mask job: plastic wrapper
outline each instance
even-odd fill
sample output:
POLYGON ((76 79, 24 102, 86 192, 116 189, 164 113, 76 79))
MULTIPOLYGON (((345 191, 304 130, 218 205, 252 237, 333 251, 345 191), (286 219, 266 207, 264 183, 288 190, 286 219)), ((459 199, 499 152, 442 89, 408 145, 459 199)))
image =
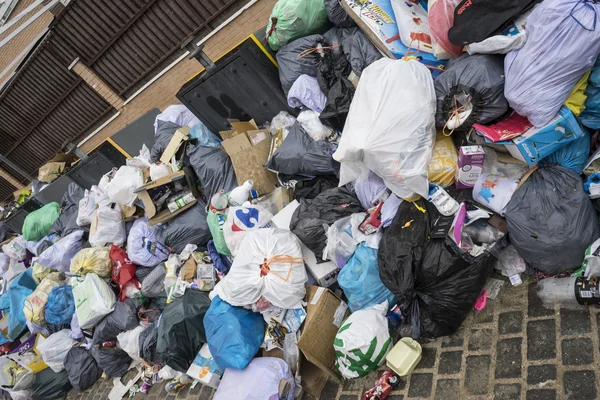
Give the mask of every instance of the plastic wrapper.
POLYGON ((511 241, 521 256, 532 266, 547 274, 556 274, 580 267, 587 247, 600 236, 600 230, 597 217, 590 199, 584 191, 581 179, 573 171, 560 167, 546 167, 537 169, 525 180, 512 196, 506 211, 506 220, 511 241))
POLYGON ((582 75, 592 68, 600 52, 600 30, 596 26, 597 16, 600 12, 600 4, 575 0, 547 0, 535 8, 527 19, 527 43, 520 49, 509 53, 504 60, 506 79, 505 94, 510 106, 519 114, 528 118, 531 123, 538 127, 545 126, 554 118, 582 75))
POLYGON ((262 297, 275 306, 287 309, 300 307, 305 294, 305 285, 307 277, 299 241, 291 232, 279 229, 261 229, 248 233, 244 239, 228 274, 214 287, 214 293, 219 295, 221 299, 234 306, 249 306, 256 302, 262 297))
POLYGON ((400 198, 408 197, 416 193, 426 197, 428 192, 427 170, 435 140, 435 93, 431 74, 425 66, 416 61, 380 59, 365 69, 355 95, 339 146, 333 157, 341 163, 340 178, 340 186, 354 180, 368 169, 382 178, 387 187, 400 198))
POLYGON ((322 124, 319 118, 319 113, 311 110, 302 111, 298 116, 297 120, 301 125, 305 132, 315 141, 325 140, 329 138, 333 133, 332 129, 322 124))

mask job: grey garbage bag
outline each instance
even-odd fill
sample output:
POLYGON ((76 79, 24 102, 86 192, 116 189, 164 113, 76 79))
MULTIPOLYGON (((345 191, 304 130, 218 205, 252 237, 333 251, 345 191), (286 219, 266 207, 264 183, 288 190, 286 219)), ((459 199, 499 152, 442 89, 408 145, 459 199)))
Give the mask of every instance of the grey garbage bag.
POLYGON ((154 267, 147 267, 139 266, 136 270, 136 276, 139 282, 142 283, 145 278, 156 268, 154 267))
POLYGON ((151 323, 146 329, 141 332, 138 340, 140 352, 140 357, 148 363, 152 363, 157 361, 156 354, 156 350, 158 335, 158 330, 155 324, 151 323))
POLYGON ((72 388, 72 386, 69 380, 67 371, 65 370, 58 373, 54 372, 51 368, 47 368, 35 374, 35 383, 32 390, 31 397, 36 400, 52 400, 62 398, 64 398, 72 388))
POLYGON ((300 204, 293 214, 290 225, 290 229, 308 248, 314 252, 318 261, 322 261, 323 251, 327 242, 326 232, 328 227, 336 221, 355 213, 365 212, 358 198, 352 194, 345 188, 341 187, 327 190, 321 193, 312 200, 304 198, 299 200, 300 204))
POLYGON ((150 151, 150 159, 152 163, 158 162, 162 154, 168 145, 170 141, 176 130, 182 126, 176 124, 172 122, 158 120, 156 121, 155 140, 153 146, 150 151))
POLYGON ((69 381, 74 388, 79 391, 83 391, 95 384, 102 375, 102 371, 89 351, 80 346, 74 347, 68 352, 64 362, 69 381))
POLYGON ((474 55, 465 54, 448 62, 445 71, 438 76, 434 82, 437 100, 436 127, 441 128, 447 125, 451 130, 453 121, 448 122, 455 114, 455 110, 466 113, 471 110, 469 116, 455 129, 468 132, 474 123, 485 124, 505 114, 509 109, 508 102, 504 95, 505 78, 503 56, 478 54, 474 55))
POLYGON ((578 268, 582 265, 587 247, 600 237, 600 229, 597 216, 589 198, 584 191, 582 181, 577 174, 566 168, 556 166, 554 167, 540 167, 529 176, 515 192, 507 206, 505 218, 507 222, 510 240, 520 255, 528 264, 547 274, 555 274, 578 268))
POLYGON ((290 129, 287 136, 265 165, 266 168, 288 175, 306 175, 310 176, 327 175, 339 175, 339 163, 332 158, 331 153, 332 149, 331 144, 325 141, 315 141, 305 132, 300 123, 296 122, 290 129))
MULTIPOLYGON (((166 268, 164 263, 162 263, 152 269, 143 279, 141 285, 141 291, 143 295, 149 298, 153 298, 157 296, 164 291, 164 279, 166 276, 166 268)), ((140 269, 138 267, 138 272, 140 269)))
POLYGON ((61 213, 58 219, 54 223, 50 232, 55 232, 62 238, 77 230, 82 230, 83 228, 77 225, 76 221, 79 209, 79 202, 84 196, 84 189, 73 181, 68 187, 61 200, 61 213))
POLYGON ((138 326, 139 322, 137 315, 138 308, 135 300, 127 298, 124 302, 117 302, 115 305, 114 310, 97 325, 94 331, 92 344, 97 344, 102 342, 115 340, 119 333, 133 329, 138 326))
POLYGON ((127 371, 132 360, 126 352, 120 349, 113 347, 104 347, 98 344, 91 347, 91 353, 97 364, 109 378, 120 377, 126 374, 127 371))
POLYGON ((349 16, 339 3, 339 0, 325 0, 324 2, 325 10, 327 14, 329 21, 333 23, 336 26, 342 28, 351 28, 357 26, 353 19, 349 16))
POLYGON ((238 186, 236 176, 229 155, 221 148, 204 147, 190 143, 187 148, 186 151, 190 164, 200 181, 205 193, 206 199, 211 199, 213 195, 221 189, 225 190, 226 193, 238 186))
POLYGON ((330 45, 334 47, 333 52, 337 55, 343 53, 350 64, 353 72, 358 76, 361 76, 363 70, 372 63, 383 57, 381 53, 371 42, 360 28, 356 27, 352 27, 344 29, 334 27, 322 35, 330 45))
POLYGON ((279 68, 280 81, 286 97, 294 82, 302 75, 308 75, 316 78, 320 57, 316 51, 302 56, 300 54, 305 51, 316 47, 318 43, 324 43, 324 38, 320 35, 311 35, 291 42, 284 46, 277 52, 276 57, 279 68))
POLYGON ((158 337, 156 351, 156 355, 161 362, 180 372, 186 372, 206 339, 204 324, 204 316, 211 303, 207 293, 195 290, 187 290, 180 299, 168 305, 163 311, 158 330, 158 337))
POLYGON ((206 245, 211 236, 207 221, 206 202, 199 198, 194 206, 180 214, 170 221, 166 231, 166 244, 173 249, 174 253, 181 253, 187 244, 194 244, 201 248, 206 248, 206 245))

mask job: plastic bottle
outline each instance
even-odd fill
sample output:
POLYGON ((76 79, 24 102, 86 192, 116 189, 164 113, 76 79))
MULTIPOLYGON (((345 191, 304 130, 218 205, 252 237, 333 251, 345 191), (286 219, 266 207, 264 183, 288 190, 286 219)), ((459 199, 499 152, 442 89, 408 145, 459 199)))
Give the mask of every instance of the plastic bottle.
POLYGON ((575 294, 575 285, 578 278, 572 277, 567 278, 547 278, 538 282, 538 286, 539 290, 538 295, 545 307, 553 309, 556 304, 569 309, 574 309, 586 307, 578 303, 575 294))
POLYGON ((240 206, 247 201, 250 196, 253 186, 254 182, 252 180, 248 180, 242 185, 237 187, 232 190, 229 196, 229 204, 232 206, 240 206))
POLYGON ((228 208, 229 204, 228 205, 228 200, 224 190, 222 189, 218 191, 220 192, 214 194, 211 199, 210 205, 210 209, 213 211, 217 212, 221 212, 228 208))

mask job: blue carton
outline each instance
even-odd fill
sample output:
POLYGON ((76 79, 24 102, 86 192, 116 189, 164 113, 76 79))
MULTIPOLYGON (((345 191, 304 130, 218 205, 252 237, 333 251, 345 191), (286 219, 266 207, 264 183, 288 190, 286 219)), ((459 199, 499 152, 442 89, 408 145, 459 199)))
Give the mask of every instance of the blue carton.
MULTIPOLYGON (((572 112, 566 106, 562 106, 555 118, 547 125, 541 128, 534 127, 515 139, 508 141, 496 142, 495 144, 503 144, 514 158, 525 162, 530 166, 537 164, 538 162, 574 141, 585 136, 585 133, 572 112)), ((486 143, 493 143, 486 138, 486 143)))

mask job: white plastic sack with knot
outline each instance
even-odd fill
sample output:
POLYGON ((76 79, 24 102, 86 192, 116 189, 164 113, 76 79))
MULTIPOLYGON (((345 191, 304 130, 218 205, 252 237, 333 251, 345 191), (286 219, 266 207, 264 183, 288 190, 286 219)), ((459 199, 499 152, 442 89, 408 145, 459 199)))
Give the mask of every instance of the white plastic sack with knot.
POLYGON ((435 142, 435 124, 436 100, 433 79, 427 67, 417 61, 392 60, 384 58, 375 62, 364 70, 351 105, 339 146, 333 158, 341 163, 340 176, 340 187, 356 179, 368 169, 381 177, 388 188, 400 198, 410 197, 416 193, 426 198, 428 193, 428 167, 435 142))
POLYGON ((106 186, 106 192, 111 202, 127 206, 131 206, 138 196, 134 192, 136 189, 144 184, 143 175, 141 170, 135 167, 129 166, 121 166, 111 181, 106 186))
POLYGON ((223 227, 223 233, 225 241, 232 255, 237 256, 240 245, 248 232, 262 228, 273 227, 270 223, 273 216, 268 210, 258 205, 253 205, 246 207, 230 207, 226 221, 223 227))
POLYGON ((40 343, 38 343, 37 348, 45 363, 55 372, 61 372, 64 368, 64 361, 68 352, 77 342, 70 337, 70 329, 64 329, 51 335, 40 343))
POLYGON ((278 229, 260 229, 256 231, 248 232, 231 267, 230 271, 224 279, 216 285, 212 295, 218 295, 225 301, 234 306, 246 306, 254 303, 263 297, 275 306, 287 309, 300 307, 305 294, 305 283, 307 279, 300 243, 297 237, 289 231, 278 229))
POLYGON ((81 329, 87 329, 95 326, 100 320, 113 311, 116 300, 116 296, 108 284, 95 273, 89 273, 82 277, 72 277, 71 282, 77 318, 81 329))

